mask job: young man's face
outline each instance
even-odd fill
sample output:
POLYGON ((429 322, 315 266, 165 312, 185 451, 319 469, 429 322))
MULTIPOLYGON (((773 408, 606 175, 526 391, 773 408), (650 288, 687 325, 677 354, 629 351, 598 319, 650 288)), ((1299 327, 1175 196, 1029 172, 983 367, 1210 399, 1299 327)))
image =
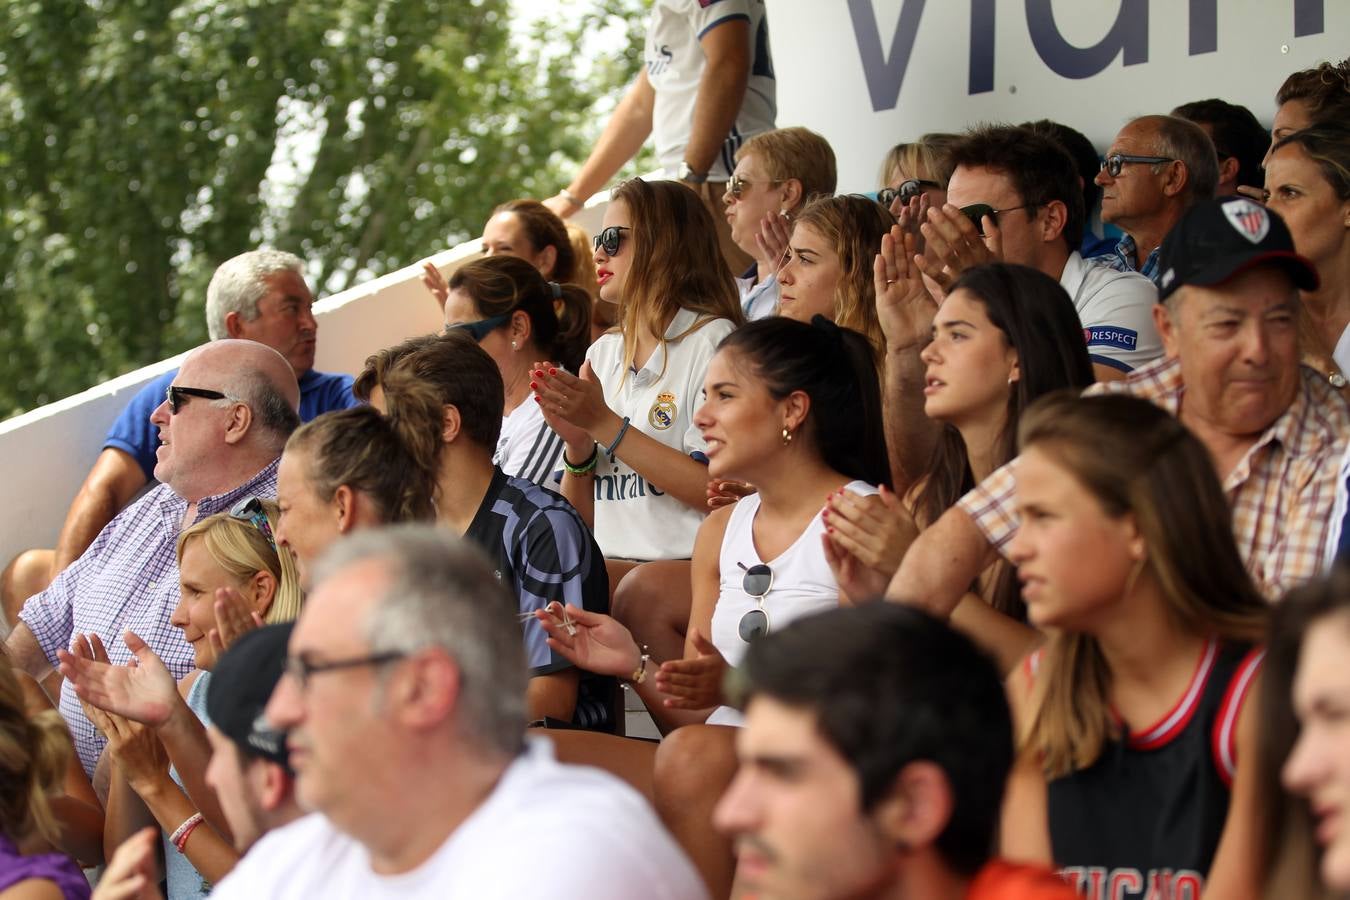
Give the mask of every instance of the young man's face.
POLYGON ((257 759, 245 758, 234 742, 215 727, 208 727, 208 736, 213 753, 205 775, 206 784, 216 792, 222 811, 232 832, 235 847, 241 853, 245 853, 266 829, 261 793, 264 786, 260 781, 265 777, 262 770, 266 763, 257 759))
POLYGON ((756 696, 747 709, 746 724, 736 739, 740 770, 715 810, 714 826, 735 839, 737 860, 736 885, 740 896, 774 900, 828 900, 835 898, 866 898, 880 893, 892 879, 895 856, 892 846, 867 812, 861 809, 860 782, 850 765, 817 731, 815 713, 756 696))

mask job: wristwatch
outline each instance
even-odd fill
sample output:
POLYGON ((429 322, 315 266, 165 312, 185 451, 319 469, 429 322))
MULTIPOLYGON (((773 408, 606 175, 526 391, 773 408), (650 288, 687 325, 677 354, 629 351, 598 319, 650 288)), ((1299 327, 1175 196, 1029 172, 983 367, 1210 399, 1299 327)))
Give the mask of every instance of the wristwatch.
POLYGON ((692 184, 702 184, 706 182, 708 178, 708 172, 696 172, 686 161, 682 161, 678 170, 678 179, 692 184))

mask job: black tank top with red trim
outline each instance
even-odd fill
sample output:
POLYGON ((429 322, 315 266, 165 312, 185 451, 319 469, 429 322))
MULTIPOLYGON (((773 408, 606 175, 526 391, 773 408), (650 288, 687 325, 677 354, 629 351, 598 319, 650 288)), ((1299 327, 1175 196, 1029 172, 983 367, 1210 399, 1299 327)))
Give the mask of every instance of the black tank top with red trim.
POLYGON ((1086 900, 1198 900, 1226 820, 1235 765, 1236 721, 1253 676, 1259 668, 1261 653, 1248 646, 1229 646, 1208 642, 1188 689, 1175 708, 1152 728, 1106 744, 1100 757, 1090 766, 1048 783, 1048 819, 1055 863, 1086 900))

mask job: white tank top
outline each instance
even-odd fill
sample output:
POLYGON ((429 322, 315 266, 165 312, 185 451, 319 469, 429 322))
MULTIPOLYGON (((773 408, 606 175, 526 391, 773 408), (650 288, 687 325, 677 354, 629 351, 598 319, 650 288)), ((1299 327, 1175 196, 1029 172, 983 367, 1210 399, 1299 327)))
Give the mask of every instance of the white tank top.
MULTIPOLYGON (((786 550, 773 560, 762 560, 755 549, 752 526, 760 504, 759 494, 751 494, 735 503, 726 527, 719 557, 719 594, 711 622, 711 641, 731 666, 739 665, 749 645, 740 636, 738 629, 742 617, 751 610, 762 608, 768 619, 770 631, 780 629, 797 618, 839 606, 839 588, 826 560, 821 543, 825 525, 819 512, 813 517, 804 530, 786 550), (772 586, 762 599, 762 605, 743 590, 744 568, 767 563, 773 574, 772 586)), ((740 725, 742 720, 739 712, 726 706, 717 708, 707 720, 709 724, 740 725)), ((878 493, 876 488, 862 481, 854 481, 845 486, 848 491, 864 496, 878 493)))

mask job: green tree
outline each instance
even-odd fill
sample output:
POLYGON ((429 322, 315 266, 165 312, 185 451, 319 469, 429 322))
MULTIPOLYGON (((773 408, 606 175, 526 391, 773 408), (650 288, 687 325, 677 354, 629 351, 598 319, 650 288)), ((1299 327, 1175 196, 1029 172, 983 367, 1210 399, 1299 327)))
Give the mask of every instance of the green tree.
POLYGON ((321 296, 402 266, 477 232, 493 205, 514 196, 550 196, 588 150, 613 100, 639 65, 643 0, 597 0, 572 28, 542 22, 528 42, 512 42, 508 0, 6 0, 0 8, 0 350, 0 417, 31 408, 204 341, 202 310, 206 282, 219 261, 264 243, 305 257, 311 284, 321 296), (607 25, 624 35, 612 52, 579 61, 585 36, 607 25))

